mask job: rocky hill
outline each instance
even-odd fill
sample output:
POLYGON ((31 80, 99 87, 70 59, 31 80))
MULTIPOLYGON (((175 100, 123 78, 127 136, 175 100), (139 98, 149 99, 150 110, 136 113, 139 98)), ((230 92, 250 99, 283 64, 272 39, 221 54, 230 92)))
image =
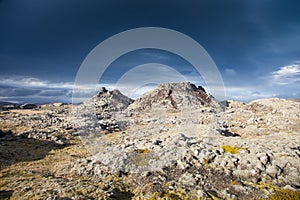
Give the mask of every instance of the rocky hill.
POLYGON ((144 112, 144 111, 148 112, 152 110, 162 109, 175 110, 183 110, 187 109, 191 110, 198 109, 205 107, 211 107, 217 109, 221 108, 220 104, 200 86, 196 87, 194 84, 187 82, 183 82, 179 83, 168 83, 159 85, 157 88, 145 94, 141 97, 137 99, 134 103, 129 106, 128 109, 130 111, 144 112))
POLYGON ((98 112, 109 112, 125 110, 132 102, 133 104, 133 100, 129 98, 122 94, 119 90, 116 89, 112 91, 105 90, 107 89, 103 87, 102 86, 99 90, 98 94, 93 97, 89 100, 83 103, 86 105, 92 102, 94 103, 96 108, 97 114, 101 115, 102 114, 98 112))
POLYGON ((121 94, 118 90, 110 91, 100 87, 98 94, 80 105, 70 105, 58 103, 35 106, 5 106, 0 111, 0 199, 272 199, 281 197, 285 199, 300 199, 300 193, 300 131, 300 102, 292 100, 278 99, 265 99, 244 103, 229 100, 225 109, 202 88, 189 83, 165 83, 135 101, 121 94))

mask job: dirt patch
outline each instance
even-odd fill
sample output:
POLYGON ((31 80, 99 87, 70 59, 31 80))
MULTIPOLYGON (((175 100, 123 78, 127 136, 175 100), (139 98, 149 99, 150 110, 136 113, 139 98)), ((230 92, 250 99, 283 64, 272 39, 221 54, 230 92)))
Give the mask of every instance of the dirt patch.
POLYGON ((24 109, 13 109, 15 110, 10 110, 10 112, 21 114, 25 114, 29 115, 34 114, 42 114, 48 111, 46 110, 38 110, 24 109))

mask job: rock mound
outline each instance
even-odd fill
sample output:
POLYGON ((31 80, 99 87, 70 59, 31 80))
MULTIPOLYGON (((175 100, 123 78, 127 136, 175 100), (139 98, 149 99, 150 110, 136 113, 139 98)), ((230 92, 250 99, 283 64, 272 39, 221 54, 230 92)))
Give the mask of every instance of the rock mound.
POLYGON ((115 120, 113 115, 117 112, 124 110, 134 101, 124 95, 118 90, 109 91, 105 88, 101 87, 98 93, 90 99, 86 101, 82 104, 76 107, 73 107, 72 113, 73 119, 73 123, 77 125, 80 135, 85 135, 87 134, 85 130, 90 130, 90 134, 104 131, 107 133, 115 131, 119 131, 120 129, 115 120))
POLYGON ((246 136, 261 135, 271 134, 279 132, 291 132, 298 131, 300 127, 299 123, 300 119, 299 112, 300 108, 300 104, 296 101, 276 98, 271 98, 269 99, 261 99, 252 101, 248 103, 241 103, 234 101, 228 101, 229 104, 224 114, 224 125, 232 132, 234 132, 242 136, 246 136))
POLYGON ((93 97, 89 100, 84 103, 86 105, 91 103, 95 105, 96 111, 104 112, 119 111, 126 109, 133 101, 133 100, 128 97, 124 95, 118 90, 116 89, 112 91, 110 91, 103 87, 102 86, 99 90, 98 94, 93 97))
POLYGON ((116 90, 110 91, 103 87, 101 87, 96 95, 84 102, 76 108, 74 108, 74 114, 82 116, 85 115, 95 115, 99 118, 101 119, 106 118, 110 118, 111 117, 111 113, 121 111, 126 109, 133 101, 133 100, 124 95, 118 90, 116 90))
POLYGON ((177 110, 190 109, 197 109, 205 107, 221 108, 220 104, 213 97, 207 93, 203 87, 199 86, 197 87, 193 84, 189 82, 181 82, 179 83, 167 83, 159 85, 157 88, 145 94, 141 97, 137 99, 134 103, 129 106, 127 110, 140 112, 143 111, 149 111, 157 109, 177 110))

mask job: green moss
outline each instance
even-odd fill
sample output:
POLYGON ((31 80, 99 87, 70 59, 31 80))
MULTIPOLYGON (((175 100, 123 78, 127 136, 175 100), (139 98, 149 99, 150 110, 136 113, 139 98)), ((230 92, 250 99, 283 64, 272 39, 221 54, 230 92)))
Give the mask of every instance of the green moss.
POLYGON ((237 180, 231 180, 230 183, 232 185, 243 185, 242 182, 241 182, 237 180))
POLYGON ((153 195, 148 199, 151 200, 155 200, 159 198, 160 194, 159 192, 154 192, 153 195))
POLYGON ((248 150, 248 148, 246 147, 239 147, 235 146, 225 145, 226 146, 222 146, 222 150, 223 149, 225 153, 237 154, 239 151, 240 150, 248 150))
POLYGON ((184 192, 184 190, 180 190, 172 191, 169 190, 162 193, 160 192, 154 192, 150 198, 148 199, 151 200, 187 200, 187 199, 191 200, 198 199, 200 200, 202 198, 196 198, 189 195, 184 192))
MULTIPOLYGON (((266 190, 271 192, 271 196, 270 194, 267 199, 270 200, 299 200, 300 198, 300 191, 296 191, 288 189, 284 189, 278 186, 267 183, 254 183, 245 181, 241 182, 246 185, 254 187, 262 191, 266 190)), ((262 199, 260 198, 254 198, 257 199, 262 199)), ((265 199, 267 198, 262 198, 265 199)))
POLYGON ((163 199, 167 199, 178 200, 184 199, 181 197, 182 195, 174 193, 168 193, 163 195, 163 199))
POLYGON ((184 191, 178 190, 176 191, 168 191, 162 195, 162 197, 158 199, 165 200, 183 200, 190 199, 192 199, 190 200, 195 199, 185 193, 184 191))
POLYGON ((270 200, 299 200, 300 198, 300 191, 295 191, 287 189, 282 189, 280 190, 275 190, 275 191, 272 195, 267 198, 270 200))

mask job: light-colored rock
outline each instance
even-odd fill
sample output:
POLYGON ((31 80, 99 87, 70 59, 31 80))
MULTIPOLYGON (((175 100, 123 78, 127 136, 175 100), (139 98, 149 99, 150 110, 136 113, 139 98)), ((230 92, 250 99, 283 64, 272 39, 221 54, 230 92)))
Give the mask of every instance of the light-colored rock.
POLYGON ((191 174, 187 172, 185 173, 179 178, 179 182, 184 185, 189 186, 194 186, 196 185, 196 181, 194 176, 191 174))

